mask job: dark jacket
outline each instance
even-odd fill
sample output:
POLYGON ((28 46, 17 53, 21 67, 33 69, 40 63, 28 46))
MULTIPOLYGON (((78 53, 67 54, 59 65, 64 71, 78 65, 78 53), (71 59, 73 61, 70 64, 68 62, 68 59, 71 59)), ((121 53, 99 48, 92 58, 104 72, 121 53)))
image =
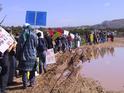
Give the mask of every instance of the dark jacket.
POLYGON ((5 75, 7 71, 8 71, 7 66, 5 63, 5 61, 4 63, 2 59, 0 59, 0 75, 5 75))
POLYGON ((37 51, 38 55, 42 54, 44 50, 45 51, 47 48, 47 43, 45 39, 43 38, 38 38, 38 44, 37 51))
POLYGON ((61 47, 62 45, 62 43, 60 37, 57 37, 56 41, 55 39, 56 46, 61 47))
POLYGON ((51 37, 46 35, 45 38, 48 46, 47 47, 48 49, 53 48, 52 39, 51 37))
POLYGON ((2 76, 6 74, 8 71, 9 64, 8 59, 8 52, 6 51, 0 58, 0 68, 1 66, 0 77, 2 74, 2 76))

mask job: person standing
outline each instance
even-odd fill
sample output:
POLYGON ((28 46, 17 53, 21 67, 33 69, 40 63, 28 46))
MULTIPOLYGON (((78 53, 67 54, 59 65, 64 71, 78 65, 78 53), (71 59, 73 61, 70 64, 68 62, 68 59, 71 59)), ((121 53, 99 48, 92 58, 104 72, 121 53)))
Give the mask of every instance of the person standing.
POLYGON ((61 37, 62 49, 63 54, 65 51, 66 53, 67 48, 67 44, 68 42, 66 37, 67 36, 63 34, 61 37))
POLYGON ((42 37, 40 31, 38 34, 37 32, 38 40, 38 45, 37 49, 38 53, 37 51, 39 59, 39 74, 42 74, 42 66, 43 68, 45 74, 46 72, 46 56, 47 48, 47 44, 45 38, 43 38, 43 35, 42 37), (42 65, 42 64, 43 64, 44 65, 42 65))
POLYGON ((62 51, 61 50, 62 45, 61 41, 61 37, 57 37, 55 41, 55 53, 58 52, 62 51))
POLYGON ((78 33, 76 33, 75 36, 74 40, 75 44, 75 48, 79 48, 80 47, 80 43, 81 39, 78 33))
POLYGON ((92 31, 90 34, 90 45, 92 45, 94 41, 94 36, 92 31))
POLYGON ((8 50, 3 53, 0 52, 0 65, 1 69, 0 76, 0 93, 5 93, 5 92, 7 85, 8 81, 9 73, 8 69, 9 71, 9 67, 10 63, 8 61, 8 52, 9 54, 8 50))
POLYGON ((36 47, 37 48, 38 41, 37 38, 37 34, 36 36, 35 32, 32 31, 30 24, 26 23, 24 26, 24 29, 19 38, 17 46, 17 50, 16 52, 17 58, 19 61, 19 66, 18 66, 22 73, 23 88, 26 89, 28 85, 28 81, 29 81, 31 87, 34 85, 35 79, 36 61, 37 53, 36 47), (29 71, 30 73, 29 78, 28 80, 27 74, 29 71))
POLYGON ((15 83, 14 80, 14 78, 16 70, 16 56, 15 58, 16 50, 16 45, 17 43, 12 33, 12 30, 9 28, 6 29, 6 30, 10 35, 14 41, 13 45, 11 45, 11 49, 8 55, 9 56, 9 60, 10 64, 11 64, 9 68, 9 72, 8 85, 11 85, 15 83))
POLYGON ((67 37, 69 48, 70 51, 72 48, 72 40, 73 40, 69 32, 69 35, 67 37))
POLYGON ((47 32, 44 38, 45 38, 45 39, 47 43, 47 48, 49 49, 53 48, 53 42, 51 37, 49 33, 47 32))
POLYGON ((9 59, 9 54, 12 49, 14 45, 14 43, 10 46, 9 47, 4 53, 0 52, 0 65, 1 69, 0 74, 0 93, 5 93, 5 92, 8 82, 9 75, 10 73, 9 74, 10 66, 11 65, 9 59))

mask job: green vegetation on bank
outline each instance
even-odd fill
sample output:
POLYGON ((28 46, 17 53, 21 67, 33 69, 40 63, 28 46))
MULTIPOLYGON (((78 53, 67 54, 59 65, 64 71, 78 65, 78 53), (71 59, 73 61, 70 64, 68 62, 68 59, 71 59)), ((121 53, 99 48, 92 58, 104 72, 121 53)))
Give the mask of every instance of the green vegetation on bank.
MULTIPOLYGON (((88 33, 94 30, 94 29, 91 28, 86 28, 86 29, 79 29, 80 28, 66 29, 64 28, 66 30, 70 31, 71 33, 79 33, 79 35, 80 35, 82 36, 85 35, 85 33, 88 33)), ((109 29, 108 27, 107 29, 98 29, 103 31, 112 31, 112 32, 115 32, 117 37, 123 37, 124 36, 124 28, 120 28, 120 29, 109 29)), ((10 27, 11 28, 14 35, 19 34, 23 30, 22 28, 22 26, 12 26, 10 27)), ((38 29, 41 30, 41 31, 46 32, 47 31, 47 28, 43 28, 41 27, 38 29)), ((55 32, 56 31, 56 28, 53 28, 55 32)), ((5 26, 3 26, 5 29, 9 27, 5 27, 5 26)), ((63 28, 62 29, 63 29, 63 28)))

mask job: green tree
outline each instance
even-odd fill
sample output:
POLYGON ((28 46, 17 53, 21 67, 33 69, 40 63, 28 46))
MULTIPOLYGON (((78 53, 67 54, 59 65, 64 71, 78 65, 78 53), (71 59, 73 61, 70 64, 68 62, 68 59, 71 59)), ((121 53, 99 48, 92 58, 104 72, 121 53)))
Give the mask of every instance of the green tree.
POLYGON ((22 27, 20 26, 15 26, 17 27, 11 26, 12 32, 14 35, 18 34, 22 31, 22 27))

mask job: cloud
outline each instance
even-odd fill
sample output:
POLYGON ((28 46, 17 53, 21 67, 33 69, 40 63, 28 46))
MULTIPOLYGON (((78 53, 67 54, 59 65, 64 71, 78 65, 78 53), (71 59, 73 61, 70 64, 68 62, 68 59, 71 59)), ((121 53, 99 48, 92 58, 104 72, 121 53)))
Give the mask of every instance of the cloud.
POLYGON ((109 2, 107 2, 103 4, 105 5, 103 6, 107 7, 111 6, 111 3, 109 2))

